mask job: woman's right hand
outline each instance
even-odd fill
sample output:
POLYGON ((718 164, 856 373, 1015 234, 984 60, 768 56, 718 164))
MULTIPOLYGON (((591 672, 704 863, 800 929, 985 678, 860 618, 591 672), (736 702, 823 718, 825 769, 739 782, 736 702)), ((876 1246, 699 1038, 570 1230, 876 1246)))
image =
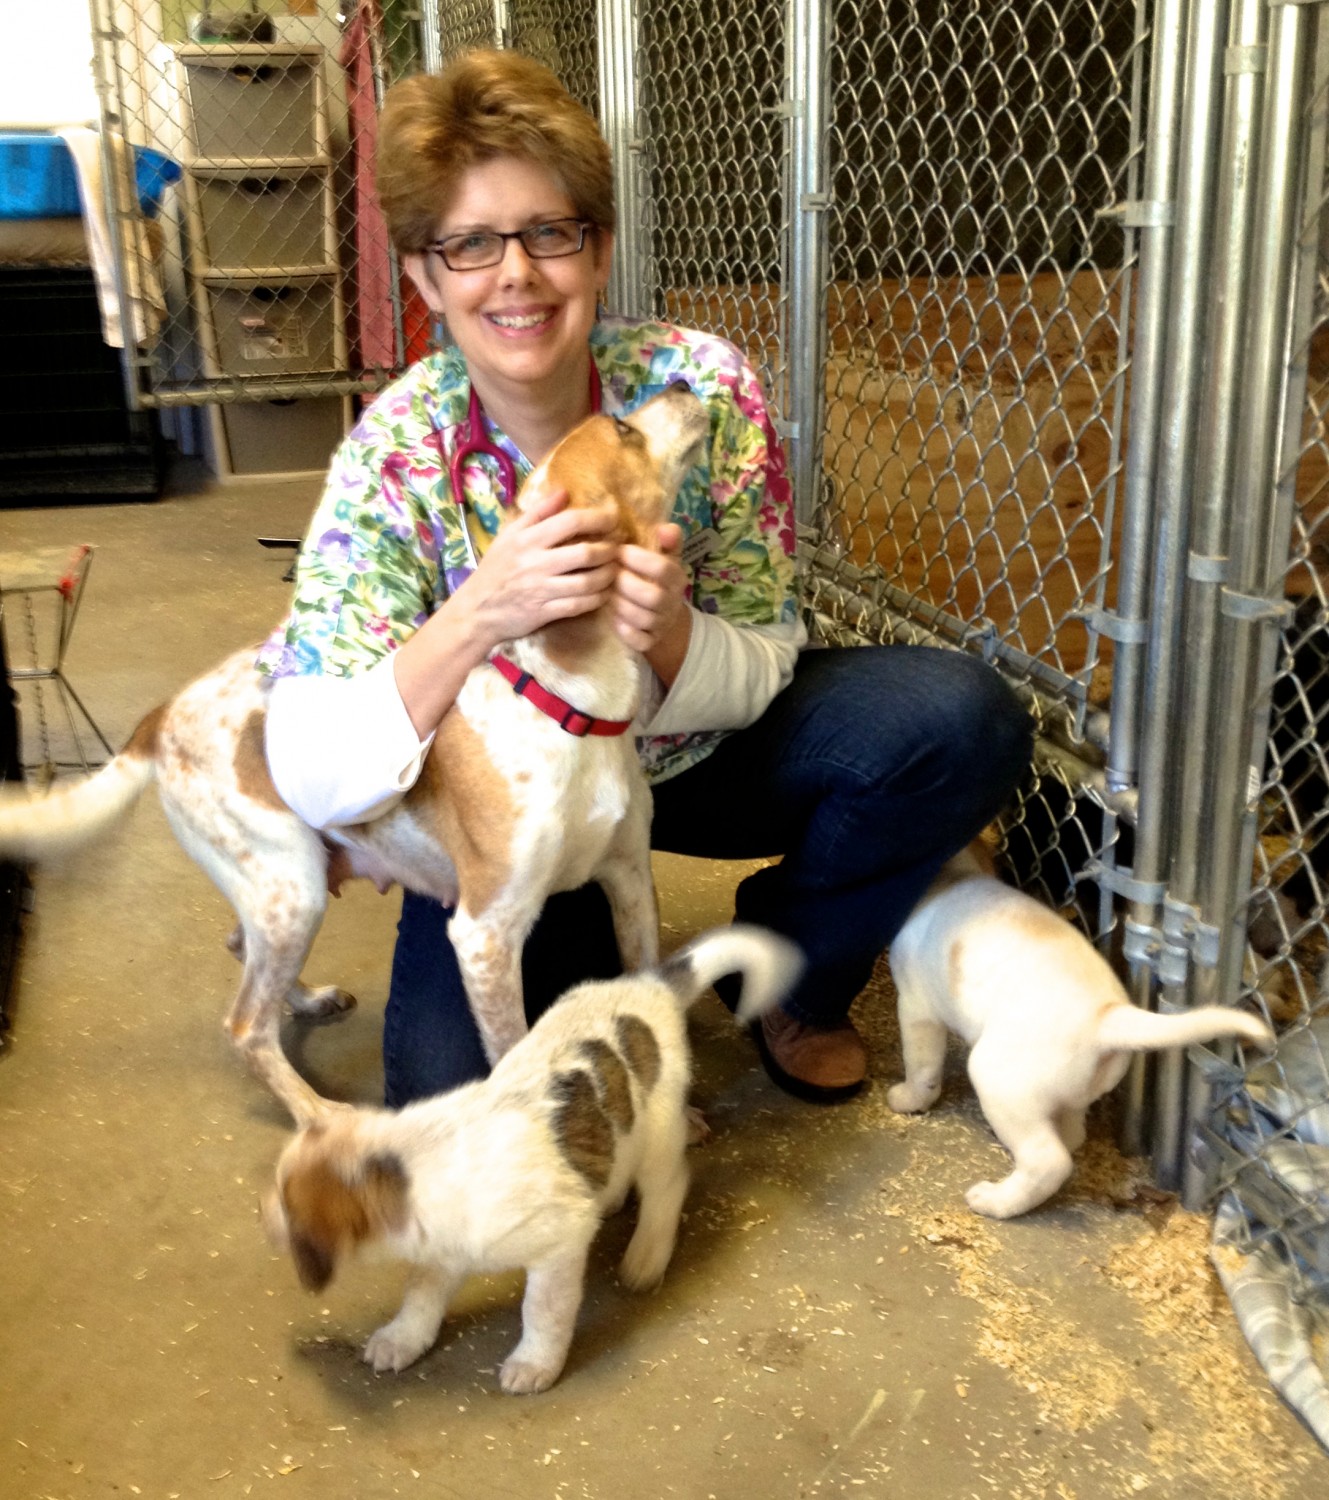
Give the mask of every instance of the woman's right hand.
POLYGON ((502 526, 473 573, 432 617, 395 653, 394 676, 403 703, 421 741, 431 733, 454 702, 468 671, 485 661, 502 642, 530 634, 545 624, 590 612, 611 598, 617 569, 618 544, 610 539, 618 518, 609 510, 570 509, 566 492, 541 495, 502 526))
POLYGON ((613 590, 617 569, 618 544, 611 539, 618 519, 612 509, 569 509, 566 491, 543 494, 503 524, 478 565, 450 602, 467 612, 490 651, 506 640, 522 637, 554 621, 587 613, 607 602, 613 590))

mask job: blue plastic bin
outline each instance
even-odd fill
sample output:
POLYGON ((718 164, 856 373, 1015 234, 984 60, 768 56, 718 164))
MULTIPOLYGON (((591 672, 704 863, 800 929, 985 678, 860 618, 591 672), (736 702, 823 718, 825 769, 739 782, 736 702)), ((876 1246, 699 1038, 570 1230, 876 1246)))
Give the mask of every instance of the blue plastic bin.
MULTIPOLYGON (((73 160, 64 141, 59 136, 40 133, 0 133, 0 219, 22 219, 79 216, 81 209, 73 160)), ((164 187, 180 178, 181 168, 174 160, 151 148, 134 146, 136 187, 142 211, 150 218, 156 215, 164 187)))

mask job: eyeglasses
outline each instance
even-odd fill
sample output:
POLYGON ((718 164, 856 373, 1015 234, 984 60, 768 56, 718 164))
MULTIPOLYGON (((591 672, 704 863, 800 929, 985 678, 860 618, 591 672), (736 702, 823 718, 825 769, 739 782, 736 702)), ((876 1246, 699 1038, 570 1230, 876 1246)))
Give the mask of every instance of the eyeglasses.
POLYGON ((547 259, 571 256, 582 250, 586 231, 594 227, 590 222, 568 218, 541 223, 513 232, 479 231, 451 235, 427 247, 430 252, 440 257, 447 268, 454 271, 466 271, 494 266, 502 260, 509 240, 519 240, 525 253, 532 259, 547 259))

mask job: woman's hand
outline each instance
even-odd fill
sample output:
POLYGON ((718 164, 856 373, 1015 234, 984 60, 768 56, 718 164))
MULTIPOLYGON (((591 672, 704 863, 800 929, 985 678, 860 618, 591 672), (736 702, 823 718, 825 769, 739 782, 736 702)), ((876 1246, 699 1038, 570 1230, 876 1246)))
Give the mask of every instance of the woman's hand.
POLYGON ((610 538, 617 521, 612 510, 569 509, 567 492, 555 491, 542 496, 502 526, 469 579, 457 593, 453 602, 464 606, 491 649, 503 641, 523 637, 556 620, 588 613, 606 602, 614 586, 617 546, 610 538))
POLYGON ((686 655, 691 629, 691 613, 685 596, 687 575, 680 560, 683 536, 680 526, 670 523, 658 527, 658 552, 634 545, 624 545, 619 552, 619 568, 614 587, 614 616, 617 635, 631 648, 642 653, 666 687, 671 687, 686 655))
POLYGON ((611 598, 619 548, 610 538, 617 520, 611 511, 569 510, 565 491, 543 495, 503 525, 471 576, 394 655, 395 682, 412 723, 421 740, 433 731, 454 702, 468 672, 487 659, 502 642, 524 636, 553 621, 587 613, 611 598))

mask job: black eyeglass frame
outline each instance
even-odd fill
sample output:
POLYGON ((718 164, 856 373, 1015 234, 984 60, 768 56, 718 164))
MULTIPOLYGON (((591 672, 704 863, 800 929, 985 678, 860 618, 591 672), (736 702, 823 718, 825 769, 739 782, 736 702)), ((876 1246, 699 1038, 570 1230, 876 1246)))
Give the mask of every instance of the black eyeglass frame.
POLYGON ((567 258, 583 251, 587 231, 598 227, 593 221, 573 218, 564 218, 538 223, 516 231, 471 231, 449 236, 426 247, 427 252, 439 258, 447 269, 455 273, 490 268, 501 263, 506 253, 507 242, 514 239, 521 241, 524 253, 533 260, 567 258), (449 258, 448 247, 451 243, 473 238, 491 238, 499 241, 498 251, 492 260, 455 266, 449 258), (553 252, 534 250, 525 238, 556 225, 575 225, 579 231, 575 246, 553 252))

